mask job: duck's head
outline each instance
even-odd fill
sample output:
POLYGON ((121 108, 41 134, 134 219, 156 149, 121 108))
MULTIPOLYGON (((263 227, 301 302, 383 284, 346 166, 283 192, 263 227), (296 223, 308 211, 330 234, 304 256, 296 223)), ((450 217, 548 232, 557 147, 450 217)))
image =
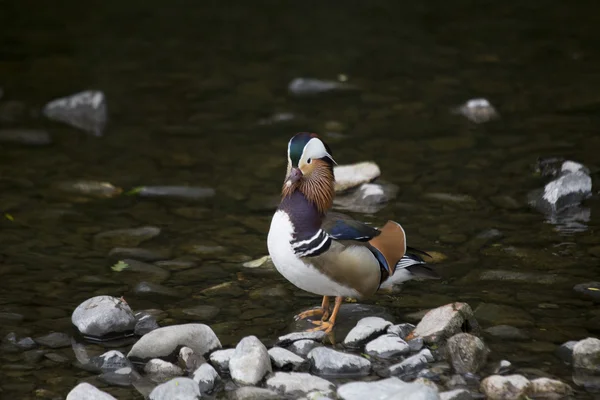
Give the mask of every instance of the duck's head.
POLYGON ((334 190, 334 180, 333 167, 335 163, 330 148, 314 133, 301 132, 293 136, 288 143, 288 161, 287 172, 282 191, 284 197, 289 196, 296 191, 302 192, 308 200, 315 204, 319 210, 324 213, 333 204, 334 190))

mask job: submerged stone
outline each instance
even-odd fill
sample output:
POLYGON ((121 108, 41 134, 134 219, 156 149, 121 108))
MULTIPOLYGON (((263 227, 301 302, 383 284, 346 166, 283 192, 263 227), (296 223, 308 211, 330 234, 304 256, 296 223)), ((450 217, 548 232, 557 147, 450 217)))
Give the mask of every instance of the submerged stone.
POLYGON ((50 119, 68 124, 72 126, 83 130, 96 136, 102 136, 107 122, 107 107, 104 92, 89 90, 54 100, 45 105, 42 111, 45 116, 50 119))
POLYGON ((99 233, 94 237, 94 247, 108 250, 112 248, 121 246, 128 247, 134 247, 145 241, 149 240, 159 235, 161 231, 160 228, 152 226, 144 226, 137 228, 112 230, 99 233))
POLYGON ((182 186, 143 186, 134 189, 135 193, 142 197, 155 197, 174 198, 188 200, 200 200, 212 197, 217 193, 213 188, 204 187, 182 186))
POLYGON ((17 144, 27 146, 45 146, 51 144, 52 142, 51 136, 46 131, 29 129, 0 129, 0 143, 6 143, 17 144))

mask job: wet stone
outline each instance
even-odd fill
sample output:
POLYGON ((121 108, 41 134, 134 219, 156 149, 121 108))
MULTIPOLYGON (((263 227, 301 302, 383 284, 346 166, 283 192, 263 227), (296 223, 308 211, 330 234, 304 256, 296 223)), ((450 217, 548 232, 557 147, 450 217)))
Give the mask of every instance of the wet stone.
POLYGON ((206 363, 206 359, 201 355, 196 355, 192 349, 188 347, 182 347, 179 351, 178 359, 178 363, 181 368, 188 373, 196 371, 202 364, 206 363))
POLYGON ((94 247, 107 250, 116 247, 135 247, 143 242, 151 239, 159 235, 161 231, 160 228, 152 226, 143 226, 138 228, 124 229, 120 229, 102 232, 95 235, 94 240, 94 247))
POLYGON ((159 296, 176 298, 180 298, 186 295, 180 291, 182 290, 173 289, 156 283, 148 282, 139 282, 135 287, 133 291, 137 296, 142 297, 148 297, 159 296))
POLYGON ((195 381, 189 378, 183 378, 175 378, 154 388, 149 396, 149 400, 196 400, 201 398, 201 394, 199 386, 195 381))
POLYGON ((259 339, 254 336, 249 336, 242 339, 236 347, 234 352, 229 361, 229 369, 232 379, 239 385, 247 385, 251 386, 255 385, 263 379, 265 375, 272 372, 270 357, 266 348, 259 339))
POLYGON ((268 353, 271 359, 273 366, 278 369, 286 371, 305 371, 309 368, 308 361, 292 352, 287 350, 280 347, 274 347, 270 349, 269 348, 268 353))
POLYGON ((209 359, 211 363, 219 372, 224 373, 229 373, 229 362, 235 351, 235 349, 225 349, 223 350, 218 350, 210 354, 209 359))
POLYGON ((580 341, 573 346, 573 367, 591 371, 600 372, 600 339, 590 337, 580 341))
POLYGON ((382 209, 387 203, 395 198, 398 191, 398 187, 392 184, 384 184, 380 183, 365 183, 354 189, 345 193, 335 196, 334 203, 338 208, 354 212, 369 213, 375 213, 382 209))
POLYGON ((166 381, 174 377, 181 376, 184 374, 183 370, 179 367, 173 364, 163 360, 159 359, 152 359, 148 361, 144 367, 144 371, 149 379, 155 382, 161 383, 166 381))
POLYGON ((45 105, 42 111, 45 116, 49 119, 68 124, 72 126, 97 136, 102 136, 107 120, 107 107, 104 93, 100 91, 89 90, 84 91, 65 97, 56 99, 51 101, 45 105))
POLYGON ((277 372, 267 379, 266 383, 266 387, 277 392, 290 396, 299 396, 312 391, 319 391, 325 394, 333 393, 335 389, 334 384, 322 378, 305 373, 299 372, 277 372))
POLYGON ((231 400, 280 400, 281 396, 276 392, 272 390, 257 387, 245 386, 237 389, 228 393, 228 399, 231 400))
POLYGON ((484 332, 494 337, 507 340, 527 340, 531 337, 524 331, 518 328, 508 325, 496 325, 498 326, 493 326, 484 330, 484 332))
POLYGON ((413 333, 414 336, 423 338, 426 343, 435 343, 450 337, 456 333, 461 332, 461 327, 466 323, 473 325, 475 324, 472 311, 469 305, 465 303, 452 303, 429 311, 418 324, 413 333))
POLYGON ((322 331, 304 332, 295 332, 279 337, 277 341, 277 344, 284 347, 288 346, 294 342, 301 340, 309 340, 321 342, 327 335, 322 331))
MULTIPOLYGON (((387 400, 439 400, 439 396, 436 388, 431 387, 420 383, 413 382, 408 384, 393 395, 387 398, 387 400)), ((436 385, 429 381, 429 385, 430 384, 436 385)))
POLYGON ((573 290, 577 293, 584 297, 592 300, 597 303, 600 302, 600 282, 585 282, 587 283, 582 283, 574 286, 573 290))
POLYGON ((111 184, 112 183, 90 180, 76 180, 72 181, 65 181, 59 182, 53 185, 53 189, 63 192, 76 195, 80 195, 95 198, 111 198, 119 195, 122 193, 122 189, 111 184))
POLYGON ((573 395, 573 391, 571 387, 567 384, 557 380, 546 378, 538 378, 531 381, 531 385, 530 392, 531 396, 535 398, 554 399, 563 399, 573 395))
POLYGON ((518 400, 524 398, 529 394, 531 385, 528 379, 521 375, 511 375, 507 376, 493 375, 484 379, 481 383, 480 390, 486 395, 488 400, 518 400))
POLYGON ((365 317, 359 321, 355 327, 349 332, 344 340, 344 346, 356 348, 361 346, 370 340, 386 331, 388 327, 392 325, 392 323, 379 317, 365 317))
POLYGON ((368 375, 371 369, 371 363, 367 359, 351 354, 345 353, 324 347, 317 347, 309 352, 308 358, 311 362, 311 371, 317 375, 333 377, 347 377, 351 376, 355 377, 368 375))
POLYGON ((91 358, 89 362, 93 367, 99 371, 106 372, 112 372, 122 368, 128 367, 132 367, 131 362, 120 352, 115 350, 111 350, 101 355, 91 358))
POLYGON ((204 187, 182 186, 144 186, 134 189, 137 194, 142 197, 148 197, 169 198, 189 200, 200 200, 212 197, 216 194, 215 189, 204 187))
POLYGON ((128 387, 133 385, 134 380, 136 380, 136 376, 134 375, 134 371, 132 367, 125 367, 112 371, 106 372, 98 376, 99 380, 108 384, 114 386, 128 387))
POLYGON ((478 337, 465 333, 459 333, 448 339, 446 347, 447 353, 455 371, 460 374, 471 373, 475 373, 485 365, 489 351, 483 342, 478 337))
POLYGON ((110 259, 115 261, 123 259, 132 259, 142 261, 151 262, 163 260, 170 258, 170 251, 166 250, 157 250, 137 248, 123 247, 117 247, 110 250, 108 256, 110 259))
POLYGON ((8 312, 0 312, 0 323, 5 324, 7 323, 12 324, 20 322, 24 319, 24 316, 20 314, 16 313, 8 312))
POLYGON ((408 384, 395 377, 394 377, 372 382, 353 382, 344 384, 339 387, 337 391, 338 397, 343 400, 362 400, 366 399, 375 400, 384 400, 388 398, 404 388, 408 384))
POLYGON ((416 352, 420 350, 424 347, 424 342, 423 338, 418 337, 408 341, 407 343, 409 346, 410 352, 416 352))
POLYGON ((33 364, 34 364, 40 361, 46 353, 48 351, 44 350, 31 350, 23 353, 23 360, 28 363, 33 364))
POLYGON ((189 260, 181 260, 176 259, 172 260, 159 261, 154 264, 161 268, 173 271, 178 271, 193 268, 197 266, 197 262, 189 260))
POLYGON ((299 340, 292 343, 288 348, 292 352, 302 357, 306 357, 313 349, 324 345, 321 343, 311 340, 299 340))
POLYGON ((469 100, 454 110, 455 113, 462 115, 472 122, 479 124, 491 121, 499 118, 499 114, 487 99, 483 98, 476 98, 469 100))
POLYGON ((200 321, 211 320, 219 314, 220 310, 218 307, 209 305, 200 305, 195 307, 191 308, 182 309, 177 315, 182 318, 187 319, 193 318, 200 321))
POLYGON ((17 347, 22 350, 30 350, 36 347, 37 347, 37 343, 31 338, 30 337, 26 337, 17 341, 16 344, 17 347))
POLYGON ((288 91, 292 94, 298 96, 312 95, 326 93, 328 92, 356 90, 357 87, 346 82, 342 82, 329 80, 324 80, 313 78, 298 77, 293 79, 288 86, 288 91))
POLYGON ((64 333, 54 332, 47 335, 39 337, 34 339, 38 345, 47 347, 55 349, 57 348, 70 347, 71 345, 71 337, 64 333))
POLYGON ((573 350, 578 341, 569 341, 565 343, 564 342, 561 346, 560 345, 556 351, 556 353, 557 357, 567 364, 571 364, 573 359, 573 350))
POLYGON ((401 323, 403 324, 392 325, 387 328, 387 333, 396 335, 402 339, 404 339, 415 329, 415 325, 408 323, 401 323))
POLYGON ((57 353, 46 353, 44 356, 48 359, 54 362, 62 364, 69 363, 70 359, 61 354, 57 353))
POLYGON ((141 312, 136 312, 135 315, 136 322, 135 324, 134 333, 137 335, 142 336, 160 327, 157 322, 154 316, 143 311, 141 312))
POLYGON ((209 364, 205 363, 195 370, 193 374, 193 380, 199 384, 200 390, 202 394, 210 393, 214 388, 216 383, 220 378, 216 370, 209 364))
POLYGON ((180 346, 186 346, 192 349, 197 355, 204 355, 221 347, 221 343, 210 327, 202 324, 184 324, 163 327, 152 331, 141 337, 139 341, 134 344, 127 357, 133 360, 148 360, 153 358, 168 357, 176 352, 180 346))
POLYGON ((80 383, 67 394, 66 400, 116 400, 114 397, 98 389, 94 386, 88 383, 80 383))
POLYGON ((120 299, 109 296, 98 296, 89 299, 80 304, 73 313, 71 318, 72 322, 83 335, 95 337, 102 337, 111 333, 131 332, 134 329, 136 321, 132 311, 128 304, 120 299))
POLYGON ((51 144, 52 142, 51 136, 46 131, 29 129, 0 129, 0 143, 6 143, 17 144, 27 146, 45 146, 51 144))
POLYGON ((383 358, 391 358, 407 354, 410 352, 410 348, 408 344, 398 336, 392 334, 388 334, 379 337, 369 342, 365 347, 365 351, 368 355, 383 358))
POLYGON ((341 192, 356 187, 364 183, 368 183, 378 178, 381 174, 380 168, 374 162, 361 162, 356 164, 346 165, 339 165, 334 167, 335 185, 335 192, 341 192))
POLYGON ((471 394, 468 390, 464 389, 455 389, 453 390, 439 393, 440 399, 441 400, 472 400, 473 398, 471 394))
POLYGON ((407 358, 401 362, 393 365, 388 368, 385 372, 386 375, 391 376, 397 376, 404 378, 414 376, 427 365, 427 363, 434 361, 433 355, 429 349, 423 349, 418 353, 414 355, 407 358))

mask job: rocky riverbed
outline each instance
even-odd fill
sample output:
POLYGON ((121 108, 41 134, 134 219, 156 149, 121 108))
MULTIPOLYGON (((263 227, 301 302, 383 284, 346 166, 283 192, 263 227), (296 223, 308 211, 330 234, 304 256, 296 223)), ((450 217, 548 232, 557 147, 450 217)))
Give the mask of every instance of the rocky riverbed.
MULTIPOLYGON (((291 331, 268 345, 255 335, 244 336, 234 347, 225 348, 209 324, 195 323, 160 326, 151 310, 132 310, 124 299, 107 296, 97 296, 87 300, 74 310, 71 319, 78 332, 72 337, 58 332, 35 338, 12 334, 4 340, 3 347, 25 358, 23 363, 14 363, 13 370, 24 368, 29 363, 45 359, 58 363, 72 363, 82 371, 73 381, 73 388, 67 395, 67 400, 148 398, 152 400, 192 400, 202 398, 251 400, 272 399, 316 399, 463 400, 484 398, 492 400, 516 400, 530 398, 575 399, 578 392, 600 389, 600 340, 592 338, 566 343, 556 349, 556 355, 573 367, 573 382, 564 382, 538 369, 523 367, 492 353, 482 338, 479 324, 470 306, 465 303, 451 303, 428 311, 417 324, 396 323, 377 316, 361 317, 341 339, 321 332, 291 331), (99 353, 97 343, 110 350, 99 353)), ((498 326, 493 329, 495 334, 516 335, 515 328, 498 326)), ((37 390, 36 398, 61 399, 59 394, 37 390)))

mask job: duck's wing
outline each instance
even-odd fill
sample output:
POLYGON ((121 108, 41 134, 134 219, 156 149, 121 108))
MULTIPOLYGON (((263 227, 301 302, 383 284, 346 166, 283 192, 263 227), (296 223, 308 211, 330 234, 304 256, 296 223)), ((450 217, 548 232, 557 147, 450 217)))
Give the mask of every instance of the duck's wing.
POLYGON ((332 239, 340 241, 350 241, 367 242, 375 237, 380 235, 381 231, 362 222, 356 220, 344 214, 336 212, 329 212, 325 217, 324 221, 321 227, 332 239))

